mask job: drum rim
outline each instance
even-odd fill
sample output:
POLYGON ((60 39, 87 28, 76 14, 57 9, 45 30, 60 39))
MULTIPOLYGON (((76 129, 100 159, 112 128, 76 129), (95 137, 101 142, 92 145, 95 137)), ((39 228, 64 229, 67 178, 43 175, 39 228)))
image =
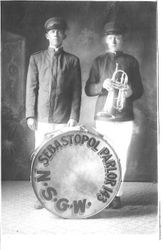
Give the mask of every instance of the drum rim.
POLYGON ((53 136, 49 138, 50 139, 45 141, 34 151, 31 164, 31 181, 34 192, 38 200, 39 200, 43 207, 47 209, 48 211, 57 216, 66 219, 85 219, 90 218, 98 214, 106 208, 113 200, 118 192, 121 185, 122 179, 122 172, 120 160, 115 150, 114 149, 107 140, 106 137, 105 137, 98 132, 97 133, 96 135, 95 133, 88 131, 83 131, 79 129, 77 130, 71 129, 73 130, 69 130, 66 132, 61 133, 53 136), (55 138, 59 137, 64 133, 73 133, 71 132, 76 132, 87 133, 92 135, 98 137, 100 136, 100 140, 101 139, 110 147, 114 154, 116 158, 119 170, 119 182, 115 190, 114 195, 110 201, 108 205, 108 203, 96 212, 95 212, 91 215, 83 215, 79 217, 75 217, 67 216, 62 215, 56 212, 51 210, 45 206, 37 193, 35 189, 35 185, 34 178, 32 178, 34 169, 34 164, 37 156, 41 150, 43 146, 44 146, 49 143, 49 141, 55 138), (36 150, 36 154, 35 152, 36 150))

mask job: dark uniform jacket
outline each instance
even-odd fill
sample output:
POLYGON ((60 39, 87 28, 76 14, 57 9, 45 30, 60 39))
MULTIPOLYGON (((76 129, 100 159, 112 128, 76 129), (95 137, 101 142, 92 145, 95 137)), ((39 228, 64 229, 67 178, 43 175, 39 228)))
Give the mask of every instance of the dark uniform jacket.
POLYGON ((138 62, 134 57, 119 51, 115 54, 109 52, 96 58, 93 63, 92 67, 90 71, 89 77, 86 83, 85 89, 87 96, 94 96, 99 95, 96 103, 95 114, 95 119, 99 120, 120 121, 128 121, 134 119, 133 108, 133 101, 141 97, 143 93, 143 88, 140 75, 138 62), (125 102, 124 107, 121 112, 115 109, 114 108, 112 116, 107 116, 103 111, 102 113, 106 100, 107 94, 108 96, 108 91, 102 87, 103 83, 106 78, 111 78, 114 72, 116 67, 116 63, 118 63, 118 69, 126 72, 128 76, 128 85, 130 85, 132 89, 133 93, 130 97, 126 98, 125 102))
POLYGON ((80 64, 79 59, 75 56, 66 52, 61 48, 56 52, 50 48, 34 54, 30 58, 28 72, 27 76, 26 97, 26 118, 32 117, 36 119, 41 122, 56 123, 65 123, 71 118, 79 121, 79 116, 81 100, 81 75, 80 64))

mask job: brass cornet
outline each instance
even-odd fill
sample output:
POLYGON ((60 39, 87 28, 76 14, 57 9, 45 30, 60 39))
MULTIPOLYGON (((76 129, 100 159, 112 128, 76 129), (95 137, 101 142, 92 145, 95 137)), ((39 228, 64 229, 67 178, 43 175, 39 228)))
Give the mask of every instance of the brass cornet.
POLYGON ((128 87, 127 82, 128 84, 128 77, 126 73, 122 70, 118 70, 118 63, 116 63, 116 68, 112 76, 111 81, 111 85, 109 89, 108 88, 108 93, 106 101, 104 107, 104 112, 109 113, 111 113, 111 111, 113 108, 119 111, 119 112, 123 109, 125 101, 125 91, 126 91, 128 87))

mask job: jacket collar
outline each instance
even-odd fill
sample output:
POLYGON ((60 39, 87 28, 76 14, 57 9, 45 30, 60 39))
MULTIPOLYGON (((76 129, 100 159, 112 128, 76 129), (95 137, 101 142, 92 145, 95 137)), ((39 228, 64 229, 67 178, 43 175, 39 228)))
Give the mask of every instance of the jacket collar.
POLYGON ((56 50, 53 48, 49 47, 48 49, 48 53, 52 56, 54 55, 54 56, 58 55, 63 52, 63 47, 58 48, 58 50, 56 50))
POLYGON ((108 52, 108 54, 112 57, 117 57, 122 55, 124 53, 121 51, 116 51, 115 53, 112 52, 108 52))

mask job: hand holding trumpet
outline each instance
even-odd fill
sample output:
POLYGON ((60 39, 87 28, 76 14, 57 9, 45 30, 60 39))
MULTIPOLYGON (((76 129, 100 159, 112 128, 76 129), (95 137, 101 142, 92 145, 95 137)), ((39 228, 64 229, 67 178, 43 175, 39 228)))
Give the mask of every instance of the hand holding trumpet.
POLYGON ((103 84, 103 88, 104 88, 108 91, 113 90, 113 86, 112 81, 110 78, 108 78, 104 80, 103 84))
POLYGON ((116 68, 113 74, 111 79, 109 78, 105 79, 105 80, 103 83, 103 88, 105 88, 108 92, 108 93, 104 107, 104 111, 110 113, 112 109, 113 108, 114 108, 120 112, 124 107, 125 103, 125 99, 132 95, 132 90, 128 83, 128 77, 125 71, 121 70, 118 70, 118 63, 116 63, 116 68))
POLYGON ((124 89, 124 86, 115 87, 114 84, 113 80, 109 78, 108 78, 104 80, 103 84, 103 88, 104 88, 108 91, 114 90, 116 88, 118 89, 123 88, 124 93, 126 98, 132 95, 133 92, 130 86, 131 85, 126 84, 124 89))

